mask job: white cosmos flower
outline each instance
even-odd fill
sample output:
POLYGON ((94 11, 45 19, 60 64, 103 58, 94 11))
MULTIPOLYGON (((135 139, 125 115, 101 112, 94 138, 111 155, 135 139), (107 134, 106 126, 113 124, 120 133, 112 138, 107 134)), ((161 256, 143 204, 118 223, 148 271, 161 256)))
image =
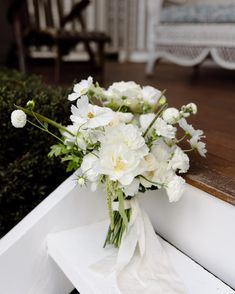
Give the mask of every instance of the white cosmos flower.
POLYGON ((141 167, 141 163, 142 159, 137 152, 129 148, 125 145, 121 144, 117 145, 111 145, 107 144, 103 146, 102 145, 99 154, 99 160, 97 163, 97 172, 100 174, 108 175, 112 181, 118 180, 123 186, 130 185, 135 177, 143 172, 143 168, 141 167))
POLYGON ((189 158, 182 150, 182 149, 177 146, 174 152, 173 156, 169 162, 168 167, 169 169, 173 169, 175 171, 179 170, 179 173, 185 173, 188 171, 189 167, 189 158))
POLYGON ((199 154, 203 157, 207 157, 206 156, 207 151, 205 147, 206 146, 204 142, 199 141, 200 139, 200 137, 196 136, 192 137, 188 142, 190 143, 191 147, 197 150, 199 154))
POLYGON ((80 82, 76 84, 75 84, 73 89, 74 93, 72 93, 68 96, 68 100, 73 101, 77 99, 83 95, 87 94, 88 90, 89 90, 93 83, 93 79, 90 75, 87 80, 83 80, 80 82))
POLYGON ((20 110, 14 110, 11 114, 11 121, 12 125, 16 128, 22 128, 26 125, 27 119, 27 117, 24 111, 20 110))
POLYGON ((155 88, 150 86, 144 86, 142 89, 142 94, 143 100, 149 104, 149 105, 153 106, 157 105, 157 104, 162 92, 155 88))
POLYGON ((73 106, 72 104, 71 110, 72 114, 70 118, 74 123, 79 125, 83 125, 87 128, 95 128, 108 125, 112 120, 113 119, 114 113, 111 109, 104 107, 98 107, 100 106, 90 104, 87 96, 82 96, 77 102, 77 107, 73 106))
POLYGON ((197 136, 198 138, 202 138, 203 136, 203 131, 199 129, 197 130, 194 129, 192 125, 188 124, 186 120, 183 118, 179 120, 179 126, 188 134, 192 137, 197 136))
POLYGON ((175 175, 168 184, 166 190, 169 200, 169 202, 177 202, 181 197, 185 190, 185 181, 183 178, 176 175, 175 175))
POLYGON ((171 107, 172 108, 167 108, 163 113, 162 118, 163 116, 164 121, 170 124, 174 124, 175 123, 179 120, 180 116, 179 110, 175 108, 171 107))

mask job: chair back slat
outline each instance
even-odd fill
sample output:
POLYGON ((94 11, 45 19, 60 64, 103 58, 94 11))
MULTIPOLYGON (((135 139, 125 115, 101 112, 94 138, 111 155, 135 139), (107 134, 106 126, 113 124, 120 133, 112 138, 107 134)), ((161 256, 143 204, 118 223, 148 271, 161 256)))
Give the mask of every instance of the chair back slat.
POLYGON ((43 3, 43 12, 45 16, 46 24, 46 28, 52 28, 54 27, 54 23, 52 11, 52 1, 50 0, 44 0, 43 3))
POLYGON ((33 7, 34 21, 34 25, 35 29, 38 29, 39 31, 40 27, 40 19, 39 4, 39 0, 33 0, 33 7))

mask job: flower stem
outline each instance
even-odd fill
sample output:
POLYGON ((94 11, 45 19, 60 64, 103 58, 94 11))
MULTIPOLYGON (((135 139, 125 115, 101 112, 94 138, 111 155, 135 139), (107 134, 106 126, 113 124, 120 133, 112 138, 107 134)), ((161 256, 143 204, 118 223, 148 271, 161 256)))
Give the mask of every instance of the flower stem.
MULTIPOLYGON (((162 106, 156 114, 156 115, 149 125, 148 126, 146 130, 143 135, 143 137, 146 137, 147 134, 151 128, 154 124, 157 119, 163 111, 167 108, 168 104, 166 103, 162 105, 162 106)), ((163 95, 162 93, 161 97, 163 95)))
POLYGON ((65 127, 58 123, 38 113, 17 105, 15 105, 17 109, 19 109, 23 111, 27 114, 29 115, 37 118, 37 120, 40 120, 45 122, 57 128, 58 129, 68 133, 72 136, 74 136, 74 134, 67 129, 65 127))

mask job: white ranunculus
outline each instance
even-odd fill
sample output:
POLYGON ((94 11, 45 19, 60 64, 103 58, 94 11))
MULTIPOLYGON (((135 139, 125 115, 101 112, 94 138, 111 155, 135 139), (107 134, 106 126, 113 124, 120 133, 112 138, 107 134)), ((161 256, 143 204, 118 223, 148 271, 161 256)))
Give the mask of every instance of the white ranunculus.
POLYGON ((117 145, 117 144, 112 145, 106 144, 101 147, 99 154, 99 160, 97 163, 97 172, 100 174, 108 175, 112 181, 118 180, 123 186, 130 185, 136 176, 143 172, 141 169, 141 163, 142 159, 137 152, 127 147, 126 145, 122 144, 117 145))
POLYGON ((95 166, 97 162, 99 159, 97 156, 91 153, 85 155, 82 162, 81 167, 82 174, 84 174, 87 179, 92 182, 93 182, 97 181, 98 175, 97 171, 95 168, 95 166))
POLYGON ((179 173, 185 173, 188 171, 189 167, 189 157, 183 152, 181 148, 177 147, 176 148, 174 152, 173 156, 169 162, 168 167, 169 169, 173 169, 174 171, 179 170, 179 173))
POLYGON ((20 110, 14 110, 11 114, 11 121, 12 125, 16 128, 22 128, 26 125, 27 119, 27 117, 24 111, 20 110))
POLYGON ((164 111, 162 116, 164 120, 165 121, 170 124, 174 124, 175 123, 179 120, 180 116, 179 110, 175 108, 171 107, 172 108, 168 108, 164 111))
POLYGON ((169 200, 169 202, 177 202, 181 197, 185 190, 185 181, 183 178, 176 175, 175 175, 168 184, 166 190, 169 200))
POLYGON ((77 99, 83 95, 87 94, 88 90, 89 90, 93 83, 93 79, 90 75, 87 80, 83 80, 80 82, 74 85, 73 91, 75 91, 68 96, 68 100, 73 101, 77 99))
POLYGON ((149 105, 153 106, 157 105, 159 99, 162 93, 162 92, 155 88, 150 86, 145 86, 142 88, 142 92, 143 100, 149 104, 149 105))
POLYGON ((196 149, 198 152, 202 157, 206 157, 207 150, 206 150, 205 146, 206 146, 204 142, 199 141, 201 137, 195 136, 193 137, 189 140, 189 142, 192 148, 196 149))
POLYGON ((114 116, 114 112, 110 109, 105 107, 98 107, 100 106, 90 104, 87 96, 82 96, 77 102, 77 107, 73 106, 72 104, 71 110, 72 114, 70 118, 74 123, 79 125, 83 125, 87 128, 95 128, 108 125, 112 120, 114 116))
POLYGON ((182 117, 179 121, 179 126, 188 134, 192 137, 197 136, 195 137, 202 138, 203 136, 203 131, 199 129, 197 130, 194 129, 192 125, 188 124, 187 121, 183 118, 182 117))

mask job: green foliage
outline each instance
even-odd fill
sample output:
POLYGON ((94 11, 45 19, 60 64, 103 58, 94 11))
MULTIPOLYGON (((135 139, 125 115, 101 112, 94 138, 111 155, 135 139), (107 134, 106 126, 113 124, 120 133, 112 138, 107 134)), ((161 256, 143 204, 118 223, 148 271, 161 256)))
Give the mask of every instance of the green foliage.
MULTIPOLYGON (((0 236, 3 235, 18 222, 68 176, 65 171, 65 167, 61 163, 59 159, 54 157, 49 160, 47 155, 50 150, 50 146, 57 143, 56 139, 28 124, 22 129, 16 129, 11 125, 10 118, 11 112, 15 109, 14 104, 25 106, 28 100, 35 100, 35 110, 48 117, 64 125, 68 124, 68 120, 70 111, 70 104, 67 100, 67 96, 70 89, 66 90, 61 88, 53 88, 42 83, 39 77, 23 75, 16 71, 11 71, 3 68, 0 72, 0 121, 1 125, 0 132, 0 140, 1 144, 0 161, 0 236)), ((56 129, 52 131, 59 135, 56 129)))

